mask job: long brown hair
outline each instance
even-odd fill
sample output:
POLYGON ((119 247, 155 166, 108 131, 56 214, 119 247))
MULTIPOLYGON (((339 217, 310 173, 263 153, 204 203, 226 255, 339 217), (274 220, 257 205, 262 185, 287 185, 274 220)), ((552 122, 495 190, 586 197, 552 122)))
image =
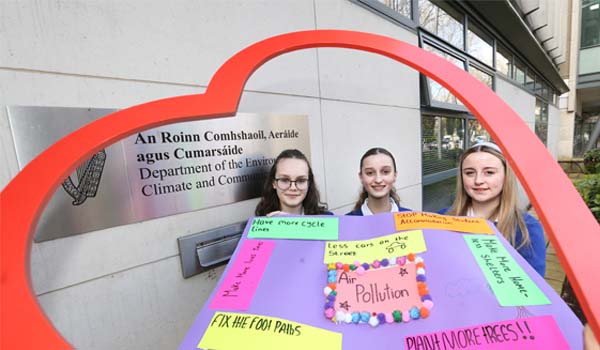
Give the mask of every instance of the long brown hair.
POLYGON ((502 192, 501 191, 499 205, 488 220, 498 218, 497 228, 508 241, 515 247, 516 241, 516 230, 518 226, 521 230, 522 234, 522 242, 516 249, 531 244, 529 233, 523 218, 522 213, 517 204, 518 198, 516 177, 510 167, 507 163, 505 158, 495 144, 488 145, 475 145, 462 154, 460 161, 458 172, 456 190, 456 198, 454 202, 447 212, 446 215, 466 216, 468 210, 472 204, 472 200, 467 193, 464 187, 462 170, 464 160, 471 154, 478 152, 486 152, 498 158, 503 163, 505 175, 502 192))
MULTIPOLYGON (((387 150, 379 147, 375 147, 368 150, 361 158, 359 168, 359 173, 362 173, 362 169, 364 161, 367 157, 374 155, 381 154, 385 155, 391 158, 393 164, 394 172, 397 172, 395 159, 391 153, 387 150)), ((355 204, 353 210, 360 209, 366 198, 368 198, 368 193, 363 185, 358 199, 355 204)), ((392 185, 392 189, 389 194, 393 201, 400 207, 400 199, 394 187, 392 185)))
POLYGON ((278 164, 280 160, 289 158, 298 159, 305 161, 308 167, 308 171, 309 179, 307 193, 303 203, 304 215, 317 215, 322 214, 327 211, 327 204, 320 202, 320 196, 310 164, 305 155, 300 151, 296 149, 288 149, 283 151, 279 154, 270 170, 269 174, 264 184, 262 197, 255 210, 255 216, 263 216, 274 211, 281 210, 280 202, 276 191, 273 187, 278 164))

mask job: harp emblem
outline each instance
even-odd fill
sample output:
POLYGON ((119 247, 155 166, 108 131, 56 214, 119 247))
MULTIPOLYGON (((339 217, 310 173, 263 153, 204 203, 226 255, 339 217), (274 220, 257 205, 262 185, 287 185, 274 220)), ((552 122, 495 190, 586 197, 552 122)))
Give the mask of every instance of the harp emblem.
POLYGON ((101 150, 77 168, 76 172, 77 180, 77 184, 74 183, 72 179, 73 174, 66 179, 62 184, 63 189, 74 199, 72 205, 77 206, 83 204, 88 197, 95 197, 98 189, 106 158, 106 154, 105 150, 101 150))

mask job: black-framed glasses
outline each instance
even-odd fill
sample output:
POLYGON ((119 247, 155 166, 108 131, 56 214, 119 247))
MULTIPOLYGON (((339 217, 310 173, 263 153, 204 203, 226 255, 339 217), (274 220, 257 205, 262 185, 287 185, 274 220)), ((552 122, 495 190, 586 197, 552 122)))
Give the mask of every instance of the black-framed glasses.
POLYGON ((308 188, 309 184, 309 179, 305 178, 300 178, 296 180, 292 180, 288 178, 276 178, 275 180, 277 188, 281 190, 286 190, 290 188, 292 184, 293 182, 298 190, 305 190, 308 188))

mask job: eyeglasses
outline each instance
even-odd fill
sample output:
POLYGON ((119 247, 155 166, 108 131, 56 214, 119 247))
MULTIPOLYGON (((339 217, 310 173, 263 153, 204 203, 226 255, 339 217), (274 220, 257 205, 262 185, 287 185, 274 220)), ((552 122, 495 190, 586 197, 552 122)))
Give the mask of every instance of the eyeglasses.
POLYGON ((309 179, 305 178, 301 178, 296 180, 292 180, 287 178, 277 178, 279 179, 275 179, 276 185, 280 190, 286 190, 290 188, 293 182, 295 185, 296 189, 301 190, 305 190, 308 188, 309 184, 309 179))

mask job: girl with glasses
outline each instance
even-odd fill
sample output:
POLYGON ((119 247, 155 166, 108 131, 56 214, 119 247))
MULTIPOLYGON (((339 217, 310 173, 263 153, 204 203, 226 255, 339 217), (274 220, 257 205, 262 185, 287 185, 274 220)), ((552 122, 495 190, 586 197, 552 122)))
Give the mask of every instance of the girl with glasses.
POLYGON ((358 176, 362 185, 362 190, 353 210, 345 215, 364 216, 387 212, 392 212, 411 211, 411 210, 400 206, 400 199, 395 190, 395 184, 397 173, 395 160, 392 154, 384 148, 372 148, 365 153, 361 158, 358 176))
POLYGON ((309 162, 303 153, 295 149, 288 149, 280 153, 270 171, 264 186, 262 197, 256 208, 255 213, 256 216, 270 216, 280 214, 307 215, 333 215, 330 211, 328 213, 326 204, 320 202, 320 197, 309 162))
POLYGON ((489 142, 481 142, 468 149, 461 157, 457 180, 456 199, 450 208, 443 209, 439 213, 448 215, 478 217, 492 221, 503 235, 542 277, 545 273, 546 249, 543 230, 539 221, 517 207, 517 187, 516 178, 506 161, 500 149, 496 144, 489 142))

